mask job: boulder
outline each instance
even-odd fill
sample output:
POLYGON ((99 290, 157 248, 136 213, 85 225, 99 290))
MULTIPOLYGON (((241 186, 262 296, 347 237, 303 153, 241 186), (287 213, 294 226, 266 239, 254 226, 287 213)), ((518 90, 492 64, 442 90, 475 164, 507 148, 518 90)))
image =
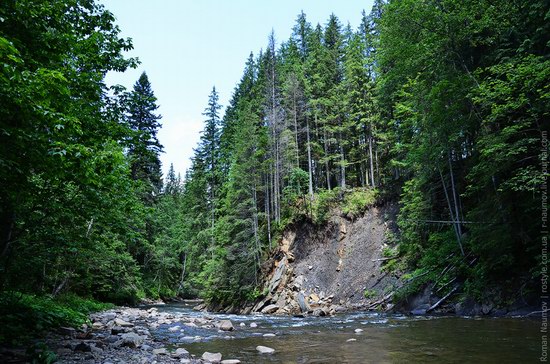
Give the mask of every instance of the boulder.
POLYGON ((116 335, 127 332, 126 331, 126 329, 122 327, 118 326, 115 326, 111 328, 111 333, 112 335, 116 335))
POLYGON ((133 348, 135 348, 141 345, 144 341, 144 337, 141 336, 135 333, 126 333, 121 335, 121 341, 122 341, 121 345, 133 348))
POLYGON ((76 334, 76 330, 74 328, 70 327, 59 327, 58 331, 60 335, 69 336, 72 338, 74 338, 76 334))
POLYGON ((114 321, 114 322, 116 326, 125 327, 132 327, 135 326, 131 323, 121 319, 117 318, 114 321))
POLYGON ((233 331, 234 329, 234 327, 231 321, 229 320, 222 320, 219 325, 219 329, 223 331, 233 331))
POLYGON ((222 354, 220 353, 216 353, 204 352, 201 358, 203 361, 211 363, 220 363, 222 358, 222 354))
POLYGON ((318 295, 314 293, 312 293, 309 297, 310 300, 314 303, 320 302, 319 301, 320 299, 318 295))
POLYGON ((279 262, 279 263, 270 282, 269 288, 269 292, 272 292, 278 287, 281 280, 286 271, 286 257, 279 262))
POLYGON ((156 348, 158 349, 153 349, 152 353, 155 355, 167 355, 168 353, 167 349, 165 348, 156 348))
POLYGON ((172 356, 176 358, 187 358, 189 357, 189 353, 186 349, 182 348, 178 348, 173 354, 172 352, 172 356))
POLYGON ((418 308, 413 310, 412 311, 411 309, 410 314, 415 315, 425 315, 427 313, 427 309, 423 308, 418 308))
POLYGON ((87 352, 91 352, 92 350, 91 346, 88 344, 84 342, 80 342, 75 346, 73 350, 76 351, 87 352))
POLYGON ((264 354, 271 354, 275 352, 275 349, 269 347, 263 346, 257 346, 256 349, 259 353, 264 354))
POLYGON ((304 294, 301 292, 300 291, 297 295, 297 299, 301 312, 306 312, 309 310, 307 304, 306 305, 304 294))
POLYGON ((110 321, 115 319, 117 315, 113 312, 106 312, 102 314, 101 318, 106 321, 110 321))
POLYGON ((313 315, 319 317, 326 316, 326 314, 325 310, 321 308, 318 308, 313 311, 313 315))
POLYGON ((103 329, 104 325, 103 323, 99 322, 94 322, 92 325, 92 329, 96 330, 100 330, 103 329))
POLYGON ((276 312, 279 308, 280 307, 274 304, 271 304, 263 308, 261 312, 266 314, 270 314, 276 312))

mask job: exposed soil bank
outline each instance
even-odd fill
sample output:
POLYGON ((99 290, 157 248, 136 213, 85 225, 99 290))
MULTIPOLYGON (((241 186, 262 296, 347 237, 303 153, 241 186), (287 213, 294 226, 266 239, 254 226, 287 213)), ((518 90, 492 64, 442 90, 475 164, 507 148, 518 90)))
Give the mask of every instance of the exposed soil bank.
POLYGON ((264 265, 263 272, 265 283, 263 288, 264 296, 253 304, 243 307, 207 307, 212 311, 221 311, 229 313, 254 313, 326 316, 342 311, 371 310, 419 315, 425 314, 509 316, 525 316, 539 310, 535 301, 521 297, 503 309, 490 301, 480 303, 464 297, 458 287, 448 295, 436 292, 429 284, 420 292, 394 306, 393 295, 397 288, 403 285, 402 272, 385 270, 383 265, 389 259, 382 254, 390 243, 389 238, 396 230, 395 224, 398 207, 396 203, 386 203, 380 206, 370 207, 361 217, 351 218, 333 210, 330 219, 325 225, 315 225, 309 222, 297 223, 285 232, 279 242, 278 248, 264 265))

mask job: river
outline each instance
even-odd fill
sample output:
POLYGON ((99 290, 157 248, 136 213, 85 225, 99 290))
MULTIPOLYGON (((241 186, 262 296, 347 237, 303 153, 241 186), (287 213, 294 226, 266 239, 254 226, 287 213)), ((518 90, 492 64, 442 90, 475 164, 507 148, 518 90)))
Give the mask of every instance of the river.
POLYGON ((390 315, 368 312, 342 314, 332 317, 310 317, 302 318, 266 315, 247 315, 208 314, 191 310, 190 304, 169 304, 156 307, 162 312, 177 312, 196 317, 207 315, 219 319, 230 319, 236 329, 230 332, 215 332, 204 328, 184 327, 183 332, 170 330, 174 325, 163 325, 151 333, 173 347, 183 347, 199 357, 205 351, 222 353, 224 358, 238 359, 245 363, 526 363, 538 361, 540 354, 539 321, 523 318, 487 318, 390 315), (258 344, 276 349, 275 354, 259 354, 255 349, 258 344), (251 322, 257 324, 256 328, 250 327, 251 322), (276 334, 266 338, 264 334, 276 334))

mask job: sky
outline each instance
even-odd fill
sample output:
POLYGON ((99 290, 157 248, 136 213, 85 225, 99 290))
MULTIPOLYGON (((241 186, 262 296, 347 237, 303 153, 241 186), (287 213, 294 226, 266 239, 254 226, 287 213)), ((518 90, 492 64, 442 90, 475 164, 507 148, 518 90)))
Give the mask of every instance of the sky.
POLYGON ((108 85, 119 84, 130 90, 143 71, 147 73, 159 106, 158 112, 162 115, 162 127, 157 136, 165 151, 161 156, 164 174, 172 162, 176 171, 183 176, 191 164, 190 159, 199 140, 204 120, 203 113, 213 86, 219 91, 221 104, 225 107, 229 102, 234 88, 241 77, 246 60, 251 52, 255 54, 266 47, 269 34, 273 28, 278 45, 289 38, 297 16, 303 10, 310 23, 325 25, 331 13, 335 14, 343 25, 350 23, 354 30, 359 26, 362 10, 370 12, 373 0, 155 0, 100 0, 114 15, 122 37, 132 37, 134 49, 125 54, 130 57, 138 57, 142 64, 136 69, 130 69, 123 73, 109 72, 106 81, 108 85))

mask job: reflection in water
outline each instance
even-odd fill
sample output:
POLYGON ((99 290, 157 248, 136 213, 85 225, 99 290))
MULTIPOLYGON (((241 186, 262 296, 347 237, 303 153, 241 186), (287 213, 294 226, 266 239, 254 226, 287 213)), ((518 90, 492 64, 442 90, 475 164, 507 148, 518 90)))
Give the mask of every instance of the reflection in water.
MULTIPOLYGON (((270 316, 213 315, 220 319, 229 318, 237 329, 231 333, 221 333, 211 330, 184 327, 184 333, 168 332, 169 325, 162 326, 153 334, 176 346, 180 346, 199 357, 206 351, 222 353, 224 358, 238 359, 245 363, 524 363, 538 361, 539 350, 539 323, 533 320, 500 318, 412 317, 371 313, 356 313, 324 318, 301 318, 270 316), (269 346, 277 351, 271 355, 260 355, 254 348, 259 345, 269 346), (258 328, 250 328, 250 322, 258 323, 258 328), (276 337, 262 337, 267 333, 275 333, 276 337), (353 331, 358 328, 364 329, 360 334, 353 331), (242 322, 246 323, 246 327, 238 326, 242 322), (202 337, 199 342, 194 336, 202 337)), ((185 305, 161 305, 158 310, 183 312, 198 317, 203 314, 192 311, 185 305)))

